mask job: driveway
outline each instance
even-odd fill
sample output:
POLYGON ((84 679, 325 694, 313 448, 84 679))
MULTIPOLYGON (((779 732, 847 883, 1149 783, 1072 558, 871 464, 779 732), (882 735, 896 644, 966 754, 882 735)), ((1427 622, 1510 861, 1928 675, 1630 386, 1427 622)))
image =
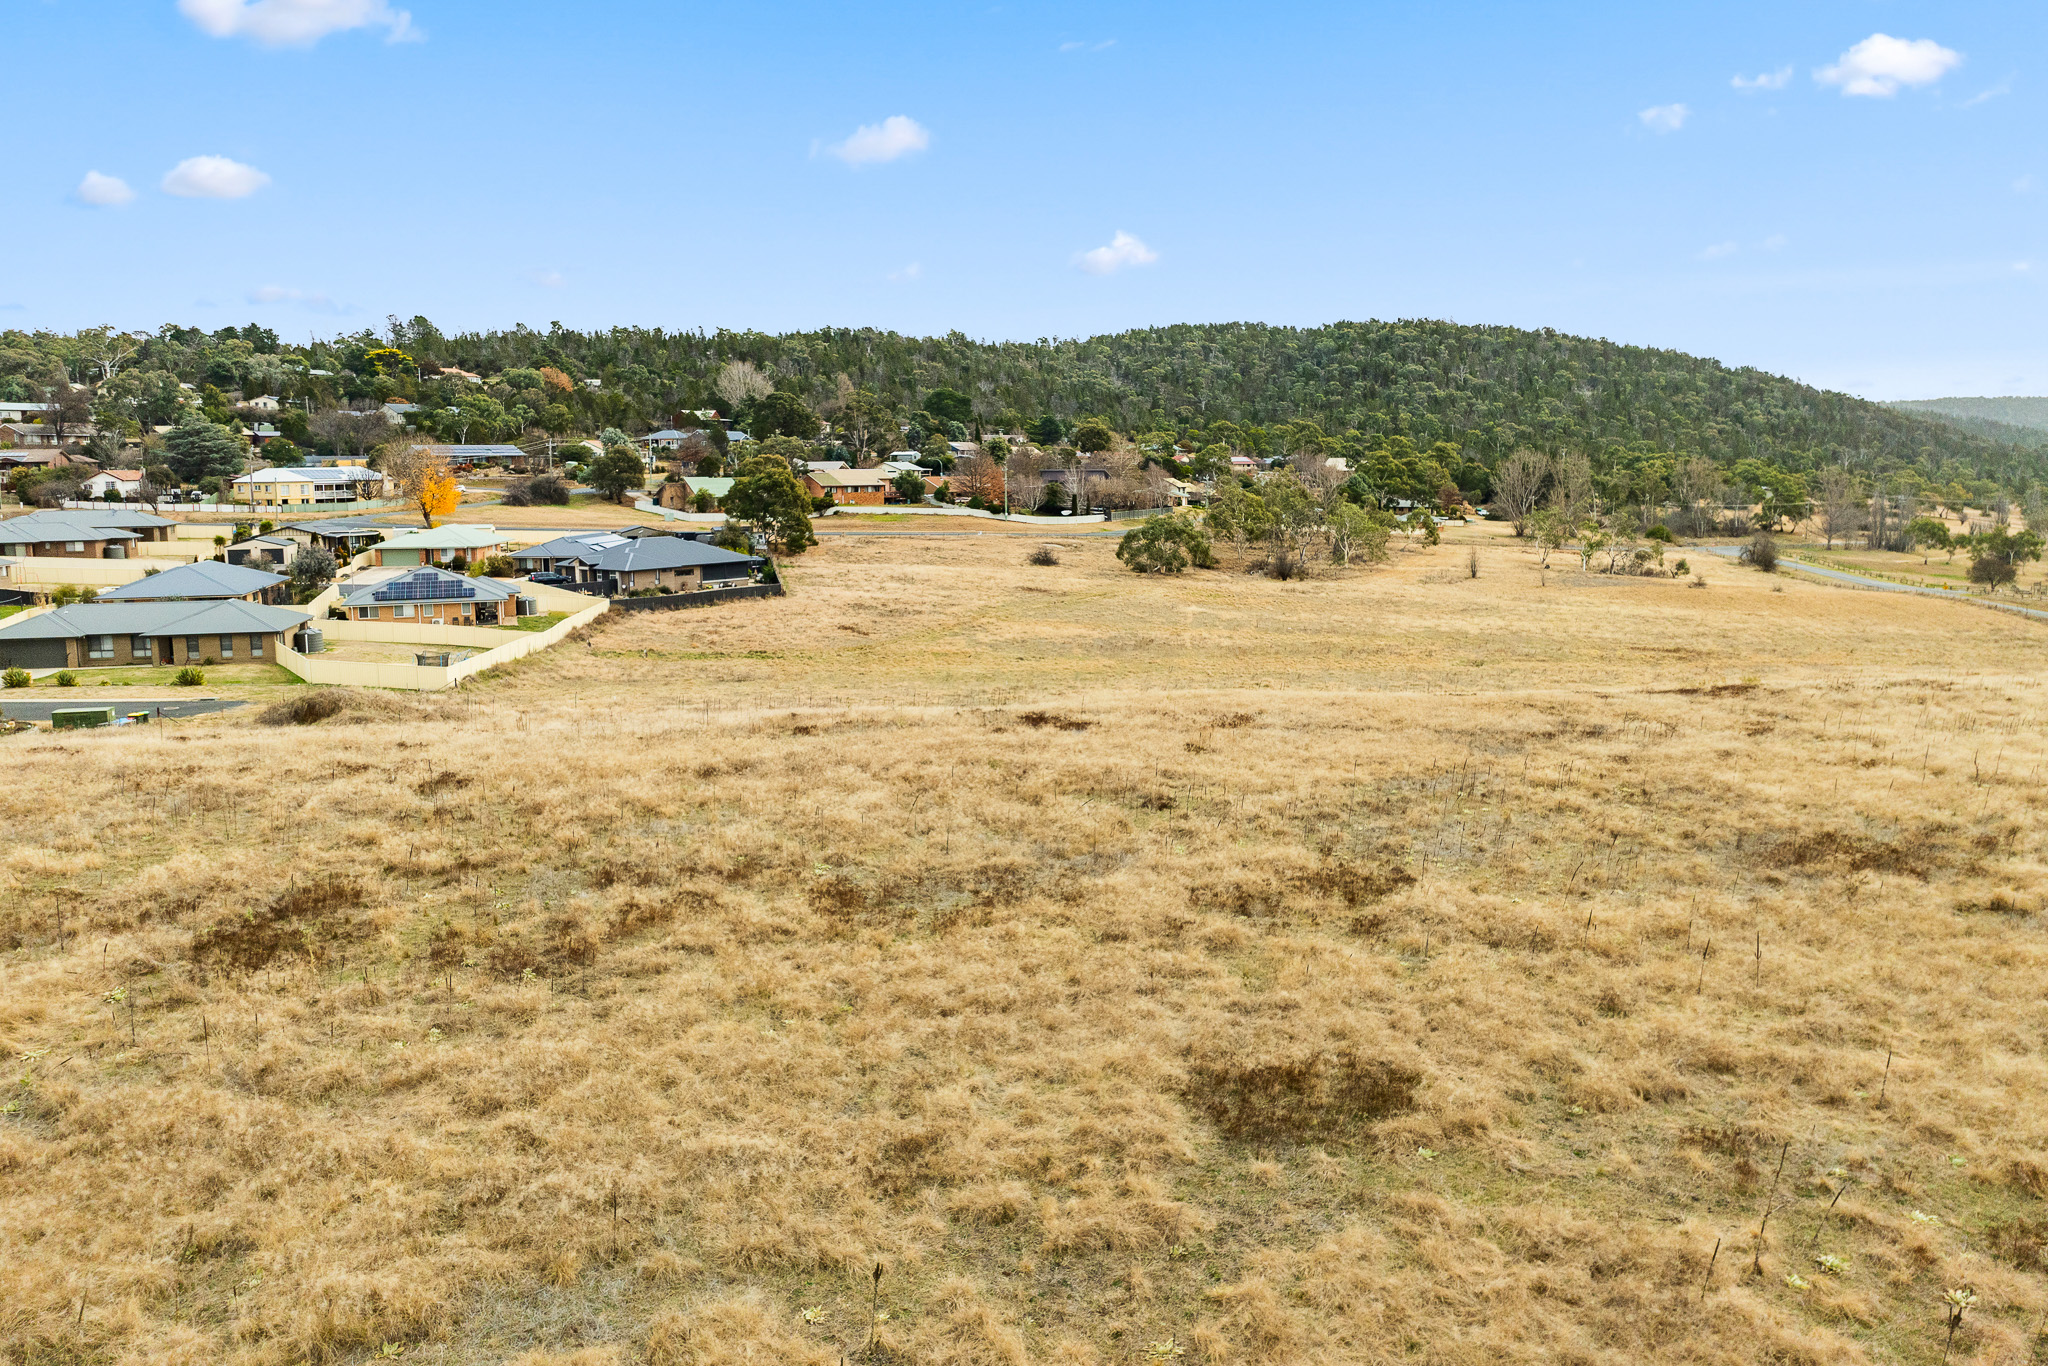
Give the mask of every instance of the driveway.
MULTIPOLYGON (((1781 567, 1862 588, 1927 596, 2014 613, 2048 621, 2048 611, 1956 591, 1896 583, 1840 570, 1812 565, 1788 559, 1780 559, 1781 567)), ((1741 554, 1741 546, 1709 546, 1704 548, 1717 555, 1732 560, 1741 554)))
POLYGON ((145 710, 164 719, 176 719, 214 713, 246 705, 245 701, 208 698, 181 700, 121 700, 97 696, 80 690, 80 695, 63 701, 26 701, 0 700, 0 715, 16 720, 49 722, 54 711, 90 707, 112 707, 118 716, 145 710))

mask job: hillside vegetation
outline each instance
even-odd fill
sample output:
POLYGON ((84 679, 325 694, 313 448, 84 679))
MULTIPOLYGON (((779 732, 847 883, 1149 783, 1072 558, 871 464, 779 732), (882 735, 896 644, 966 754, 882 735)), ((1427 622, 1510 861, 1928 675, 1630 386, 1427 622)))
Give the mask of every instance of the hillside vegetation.
MULTIPOLYGON (((1245 323, 1165 326, 1085 339, 979 343, 960 334, 917 339, 875 329, 831 328, 802 333, 528 330, 446 335, 424 317, 301 347, 255 325, 214 332, 168 326, 144 341, 109 388, 106 418, 147 423, 173 420, 182 381, 219 392, 274 393, 320 406, 398 398, 420 402, 430 415, 462 405, 451 439, 500 439, 526 431, 665 426, 690 409, 752 410, 717 383, 728 362, 747 361, 777 390, 836 420, 864 393, 921 427, 936 392, 969 430, 1064 424, 1095 416, 1124 434, 1166 433, 1195 444, 1212 439, 1269 454, 1288 453, 1290 423, 1380 446, 1400 438, 1422 451, 1448 442, 1441 463, 1491 467, 1517 447, 1586 453, 1604 478, 1702 456, 1722 466, 1803 473, 1839 464, 1876 479, 1907 472, 1923 483, 1990 482, 2017 497, 2045 477, 2042 453, 1914 413, 1677 352, 1541 331, 1418 320, 1288 328, 1245 323), (489 383, 434 377, 446 366, 477 374, 489 383)), ((104 330, 76 337, 0 332, 0 388, 27 391, 61 373, 85 382, 105 375, 104 330)), ((288 412, 280 416, 294 442, 327 439, 288 412)))
POLYGON ((2001 397, 1997 398, 1953 398, 1893 402, 1890 407, 1945 422, 1960 430, 1993 442, 2033 449, 2048 447, 2048 397, 2001 397))
POLYGON ((714 612, 634 614, 453 695, 298 709, 122 731, 12 737, 0 809, 17 838, 0 862, 0 1042, 14 1062, 0 1120, 0 1360, 21 1363, 521 1362, 521 1366, 1131 1363, 2026 1363, 2041 1350, 2048 1237, 2041 770, 2039 626, 1987 611, 1710 568, 1707 585, 1560 576, 1499 537, 1288 584, 1234 572, 1132 577, 1104 542, 1072 541, 1052 568, 1025 565, 1026 538, 830 539, 791 569, 793 595, 714 612), (1970 1292, 1952 1341, 1943 1295, 1970 1292))

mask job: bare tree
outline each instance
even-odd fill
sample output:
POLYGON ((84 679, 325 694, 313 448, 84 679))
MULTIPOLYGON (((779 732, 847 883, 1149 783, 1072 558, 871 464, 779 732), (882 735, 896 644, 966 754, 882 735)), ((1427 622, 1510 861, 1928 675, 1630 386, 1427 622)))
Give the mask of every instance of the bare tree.
POLYGON ((334 410, 318 414, 310 425, 315 435, 332 445, 338 457, 364 460, 372 449, 392 435, 393 429, 389 419, 380 411, 361 413, 344 410, 334 410))
POLYGON ((1549 472, 1549 460, 1540 453, 1526 448, 1513 451, 1501 465, 1494 478, 1495 501, 1512 523, 1515 536, 1520 537, 1527 535, 1528 521, 1535 508, 1543 483, 1549 472))
POLYGON ((1865 500, 1854 477, 1841 468, 1823 472, 1818 481, 1817 519, 1829 550, 1837 537, 1846 537, 1861 528, 1866 511, 1865 500))
POLYGON ((764 397, 773 390, 773 384, 767 373, 747 360, 730 360, 723 366, 714 380, 713 388, 729 405, 728 417, 747 401, 764 397))
POLYGON ((1718 467, 1711 460, 1695 456, 1678 461, 1673 470, 1671 487, 1674 499, 1680 507, 1691 535, 1703 534, 1706 522, 1706 506, 1718 500, 1723 483, 1718 467))
POLYGON ((1559 456, 1553 468, 1554 476, 1548 506, 1573 532, 1594 515, 1595 507, 1590 461, 1583 453, 1572 452, 1559 456))
MULTIPOLYGON (((109 325, 81 331, 75 338, 81 360, 99 371, 101 381, 110 380, 118 371, 120 366, 134 355, 139 345, 139 339, 131 334, 117 331, 109 325)), ((89 382, 89 375, 81 375, 81 379, 89 382)))

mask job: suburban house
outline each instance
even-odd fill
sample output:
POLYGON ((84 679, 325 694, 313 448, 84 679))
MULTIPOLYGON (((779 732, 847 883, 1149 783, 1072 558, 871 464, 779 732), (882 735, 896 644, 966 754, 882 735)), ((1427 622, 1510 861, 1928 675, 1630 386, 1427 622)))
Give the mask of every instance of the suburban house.
POLYGON ((660 486, 655 500, 658 506, 675 510, 687 510, 692 507, 699 491, 707 492, 713 501, 714 507, 720 504, 730 490, 734 480, 729 477, 709 477, 692 475, 666 482, 660 486))
POLYGON ((678 429, 666 428, 646 435, 639 440, 650 451, 673 451, 679 448, 687 435, 678 429))
POLYGON ((288 566, 302 548, 301 543, 286 535, 270 534, 255 537, 226 546, 225 553, 227 564, 281 569, 288 566))
POLYGON ((54 411, 56 405, 50 403, 19 401, 0 401, 0 422, 16 424, 42 421, 45 414, 54 411))
POLYGON ((387 529, 360 518, 337 518, 329 520, 286 524, 277 528, 273 534, 286 537, 303 546, 327 549, 343 563, 376 543, 386 535, 387 529))
POLYGON ((233 481, 234 501, 260 506, 276 506, 357 501, 383 497, 385 480, 382 475, 364 467, 346 466, 272 468, 244 475, 233 481))
POLYGON ((140 470, 108 470, 94 476, 86 481, 80 488, 88 498, 104 499, 110 491, 120 498, 133 498, 139 496, 144 479, 144 473, 140 470))
POLYGON ((245 409, 263 412, 276 412, 281 409, 282 403, 279 397, 271 395, 264 395, 246 400, 237 406, 245 409))
POLYGON ((892 476, 879 469, 856 469, 826 470, 811 466, 805 473, 802 484, 813 498, 828 497, 837 505, 883 505, 892 476))
POLYGON ((521 574, 558 573, 580 582, 601 551, 626 542, 628 538, 609 531, 592 531, 572 534, 515 551, 511 556, 521 574))
POLYGON ((473 466, 491 463, 507 463, 527 460, 529 454, 516 445, 504 444, 431 444, 429 449, 444 455, 453 466, 473 466))
POLYGON ((168 541, 175 523, 169 519, 111 508, 105 511, 87 509, 39 511, 0 522, 0 553, 16 556, 41 556, 87 558, 127 558, 142 543, 168 541))
POLYGON ((590 566, 608 596, 650 589, 686 592, 702 588, 732 586, 750 581, 763 559, 676 537, 646 537, 602 549, 590 566))
POLYGON ((94 602, 188 601, 193 600, 238 600, 276 604, 284 603, 289 597, 285 577, 242 565, 203 560, 155 573, 123 586, 101 590, 94 602))
POLYGON ((419 405, 405 402, 386 402, 382 407, 382 413, 392 425, 405 425, 413 420, 421 410, 419 405))
MULTIPOLYGON (((53 427, 23 423, 0 423, 0 447, 32 448, 56 446, 60 444, 53 427)), ((15 465, 35 462, 20 459, 10 462, 15 465)), ((60 460, 55 463, 71 463, 60 460)))
POLYGON ((138 665, 201 664, 275 661, 279 639, 310 619, 307 612, 234 600, 79 604, 0 622, 0 667, 44 669, 138 665))
POLYGON ((353 621, 403 621, 441 625, 486 626, 512 622, 518 615, 517 590, 488 578, 475 578, 434 567, 423 567, 359 586, 341 598, 339 605, 353 621))
POLYGON ((441 527, 401 533, 371 547, 372 564, 379 566, 404 566, 446 564, 459 556, 467 564, 487 556, 503 554, 508 543, 508 536, 487 525, 449 524, 441 527))
POLYGON ((1043 483, 1055 483, 1070 490, 1080 486, 1108 481, 1112 474, 1106 467, 1084 467, 1076 469, 1053 467, 1042 469, 1038 474, 1043 483))

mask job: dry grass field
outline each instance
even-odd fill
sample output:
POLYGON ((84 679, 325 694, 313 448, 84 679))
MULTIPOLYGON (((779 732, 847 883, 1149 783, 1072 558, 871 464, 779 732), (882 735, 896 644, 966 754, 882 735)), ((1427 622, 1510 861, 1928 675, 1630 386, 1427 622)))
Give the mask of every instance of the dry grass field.
POLYGON ((0 1361, 24 1363, 887 1363, 1913 1363, 2037 1361, 2048 1311, 2048 1067, 2044 1067, 2042 626, 1934 600, 1849 591, 1707 564, 1708 586, 1540 575, 1525 552, 1478 530, 1479 578, 1462 543, 1303 583, 1217 573, 1144 581, 1118 571, 1111 540, 1071 539, 1058 567, 1027 567, 1017 538, 835 538, 791 564, 789 598, 623 618, 451 696, 356 698, 314 725, 264 725, 258 709, 131 731, 6 738, 0 871, 0 1361), (1974 1293, 1950 1342, 1945 1292, 1974 1293))

